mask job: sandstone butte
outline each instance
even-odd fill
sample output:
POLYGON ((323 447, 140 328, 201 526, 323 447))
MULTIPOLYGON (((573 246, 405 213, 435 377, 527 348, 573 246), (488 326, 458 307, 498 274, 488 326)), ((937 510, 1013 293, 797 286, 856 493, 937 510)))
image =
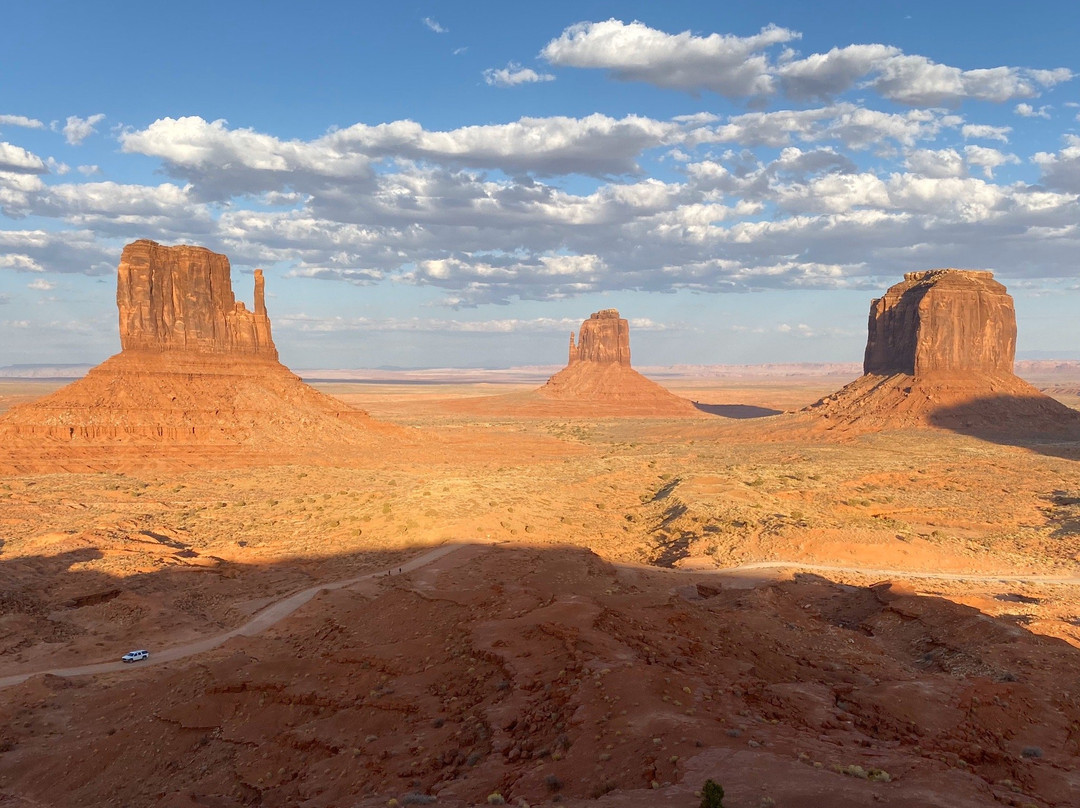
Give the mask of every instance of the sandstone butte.
POLYGON ((1012 298, 991 272, 948 268, 906 273, 903 280, 871 303, 863 375, 839 391, 816 402, 804 411, 821 417, 828 428, 843 431, 866 431, 914 426, 933 426, 954 430, 1030 436, 1072 433, 1080 429, 1080 414, 1056 401, 1013 374, 1017 328, 1012 298))
POLYGON ((571 332, 567 366, 549 379, 536 393, 539 398, 572 404, 592 413, 602 410, 609 415, 683 415, 696 413, 696 409, 691 401, 676 396, 630 367, 629 325, 614 308, 594 313, 582 323, 576 339, 571 332))
MULTIPOLYGON (((254 312, 234 298, 228 257, 198 246, 163 246, 146 239, 125 246, 116 275, 121 351, 77 381, 40 400, 12 408, 0 421, 0 433, 6 449, 34 450, 64 466, 78 467, 79 448, 111 447, 114 454, 126 447, 198 446, 208 462, 214 462, 213 448, 290 449, 356 444, 393 430, 308 386, 279 362, 264 299, 264 279, 261 270, 256 270, 254 312)), ((22 463, 9 453, 8 461, 17 467, 22 463)))

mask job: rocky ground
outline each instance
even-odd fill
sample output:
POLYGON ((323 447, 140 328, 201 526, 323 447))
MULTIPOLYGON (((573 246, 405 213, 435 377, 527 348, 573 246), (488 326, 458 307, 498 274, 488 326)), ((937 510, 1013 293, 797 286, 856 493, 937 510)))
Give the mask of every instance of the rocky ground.
POLYGON ((111 472, 9 471, 0 482, 0 675, 116 658, 134 646, 160 649, 235 627, 275 599, 315 583, 390 567, 443 540, 479 538, 502 543, 454 552, 429 567, 320 596, 274 628, 187 660, 88 678, 37 677, 0 693, 0 805, 404 805, 556 804, 696 806, 706 778, 725 786, 725 805, 1065 806, 1080 803, 1079 599, 1077 587, 1019 577, 1080 575, 1080 452, 1071 441, 996 441, 944 430, 907 430, 835 439, 793 439, 756 416, 809 403, 822 395, 821 380, 717 386, 688 380, 674 391, 705 406, 684 418, 528 417, 494 408, 480 419, 446 402, 491 390, 340 385, 330 391, 409 434, 389 452, 376 448, 290 463, 264 456, 245 466, 115 453, 111 472), (718 569, 764 561, 840 566, 830 573, 786 569, 717 574, 718 569), (942 579, 904 578, 903 571, 945 573, 942 579))

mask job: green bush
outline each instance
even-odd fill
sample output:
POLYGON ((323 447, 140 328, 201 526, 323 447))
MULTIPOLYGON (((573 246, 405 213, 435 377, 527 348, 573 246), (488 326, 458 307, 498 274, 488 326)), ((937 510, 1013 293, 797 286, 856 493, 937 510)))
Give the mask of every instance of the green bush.
POLYGON ((702 789, 702 799, 700 808, 723 808, 722 802, 724 795, 724 791, 722 787, 712 779, 707 779, 702 789))

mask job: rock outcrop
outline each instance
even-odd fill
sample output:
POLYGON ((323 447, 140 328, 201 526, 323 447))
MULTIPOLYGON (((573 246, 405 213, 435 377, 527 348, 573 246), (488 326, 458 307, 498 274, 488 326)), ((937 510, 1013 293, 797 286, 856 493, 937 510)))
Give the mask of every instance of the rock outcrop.
POLYGON ((277 360, 264 300, 264 278, 261 270, 255 270, 255 312, 248 311, 243 303, 235 299, 231 283, 231 267, 227 257, 202 247, 184 245, 167 247, 148 240, 139 240, 124 247, 118 270, 117 299, 121 345, 123 350, 182 351, 259 356, 277 360))
POLYGON ((1016 340, 1016 322, 1012 299, 1003 285, 994 280, 992 272, 939 269, 905 274, 903 282, 894 286, 871 304, 863 373, 881 375, 901 373, 919 377, 931 375, 979 375, 1012 374, 1016 340))
POLYGON ((629 325, 616 309, 607 309, 593 314, 581 324, 576 342, 571 332, 568 366, 553 376, 535 394, 542 400, 565 402, 580 412, 594 414, 633 415, 683 415, 697 413, 692 402, 674 395, 658 384, 646 378, 630 367, 629 325))
POLYGON ((0 421, 0 437, 9 455, 7 466, 41 469, 43 463, 25 460, 26 451, 67 468, 81 468, 77 455, 91 467, 111 466, 121 456, 166 456, 170 447, 187 447, 183 454, 193 462, 221 462, 224 453, 241 448, 244 459, 255 453, 317 452, 363 444, 399 432, 308 386, 279 362, 264 299, 265 282, 261 271, 256 269, 254 312, 233 297, 228 258, 200 247, 186 246, 166 247, 144 239, 125 246, 118 270, 117 299, 122 350, 77 381, 40 400, 12 408, 0 421))
POLYGON ((595 362, 630 367, 629 327, 627 321, 619 317, 619 312, 613 308, 594 313, 581 324, 576 345, 573 331, 571 331, 568 366, 572 366, 579 362, 595 362))
POLYGON ((911 426, 933 426, 963 432, 1024 437, 1080 433, 1080 414, 1044 394, 1013 374, 1016 335, 1016 323, 1012 298, 990 272, 952 269, 905 273, 905 280, 871 303, 863 376, 803 411, 820 418, 825 428, 848 432, 862 432, 911 426))

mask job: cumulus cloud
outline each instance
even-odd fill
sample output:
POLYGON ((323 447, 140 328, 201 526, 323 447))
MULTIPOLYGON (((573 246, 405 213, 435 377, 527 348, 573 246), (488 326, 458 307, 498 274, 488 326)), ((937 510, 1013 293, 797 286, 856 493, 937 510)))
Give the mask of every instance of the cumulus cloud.
POLYGON ((961 128, 962 136, 966 139, 974 138, 996 140, 1007 144, 1009 134, 1013 128, 1006 126, 999 126, 980 124, 964 124, 961 128))
POLYGON ((247 129, 230 129, 224 120, 209 122, 197 117, 159 119, 144 130, 124 132, 120 138, 123 151, 163 158, 171 174, 193 181, 199 193, 218 199, 287 187, 311 191, 327 183, 360 185, 370 190, 376 180, 371 161, 390 158, 483 168, 497 168, 509 173, 534 172, 539 174, 578 173, 601 175, 637 172, 640 151, 663 144, 681 129, 679 125, 631 115, 621 119, 595 114, 581 118, 557 117, 520 119, 512 123, 472 126, 446 131, 428 131, 416 122, 406 120, 376 125, 356 124, 311 141, 285 141, 247 129))
POLYGON ((66 140, 71 145, 79 145, 88 137, 96 132, 96 125, 106 118, 104 114, 100 113, 92 115, 85 119, 78 116, 68 116, 62 130, 66 140))
POLYGON ((28 289, 39 291, 50 291, 56 288, 56 284, 44 279, 37 279, 26 285, 28 289))
POLYGON ((6 114, 0 114, 0 127, 7 126, 12 126, 35 129, 40 129, 44 128, 44 124, 39 120, 20 115, 6 114))
POLYGON ((1042 169, 1042 182, 1050 189, 1075 193, 1080 193, 1080 136, 1074 135, 1065 135, 1065 147, 1056 153, 1039 152, 1034 155, 1032 159, 1042 169))
POLYGON ((614 18, 601 22, 583 22, 569 27, 544 47, 540 55, 555 66, 607 69, 617 79, 625 81, 643 81, 657 86, 690 91, 707 90, 732 98, 772 94, 775 82, 768 59, 762 52, 765 48, 799 38, 799 34, 784 28, 769 26, 749 37, 715 34, 702 37, 687 31, 672 35, 635 21, 628 24, 614 18))
POLYGON ((430 17, 423 17, 422 22, 427 28, 436 33, 447 33, 448 29, 439 24, 437 21, 430 17))
POLYGON ((569 27, 545 46, 540 55, 553 65, 607 70, 618 80, 647 82, 656 86, 693 92, 710 91, 731 99, 766 99, 781 91, 792 99, 830 99, 856 86, 870 87, 886 99, 910 106, 955 106, 967 99, 997 102, 1037 97, 1042 91, 1075 77, 1067 67, 1048 70, 1006 66, 965 70, 937 63, 924 56, 904 53, 898 48, 881 44, 855 44, 800 58, 788 48, 775 55, 769 51, 801 37, 801 33, 772 25, 749 37, 713 33, 703 37, 686 31, 673 35, 640 23, 611 19, 601 22, 582 22, 569 27))
POLYGON ((0 142, 0 172, 8 172, 24 174, 42 174, 47 173, 48 169, 45 162, 38 156, 18 146, 5 142, 0 142))
POLYGON ((551 81, 555 78, 553 74, 540 73, 530 68, 525 68, 515 62, 509 62, 505 68, 496 69, 488 68, 483 71, 484 80, 489 86, 504 87, 511 87, 523 84, 551 81))
POLYGON ((1013 109, 1018 116, 1030 118, 1036 117, 1040 118, 1049 119, 1050 115, 1049 111, 1050 107, 1046 105, 1036 108, 1027 103, 1020 103, 1013 109))
POLYGON ((995 149, 974 145, 968 145, 963 148, 967 164, 982 168, 985 178, 992 179, 994 170, 999 166, 1011 164, 1020 164, 1020 160, 1016 155, 1004 153, 995 149))

